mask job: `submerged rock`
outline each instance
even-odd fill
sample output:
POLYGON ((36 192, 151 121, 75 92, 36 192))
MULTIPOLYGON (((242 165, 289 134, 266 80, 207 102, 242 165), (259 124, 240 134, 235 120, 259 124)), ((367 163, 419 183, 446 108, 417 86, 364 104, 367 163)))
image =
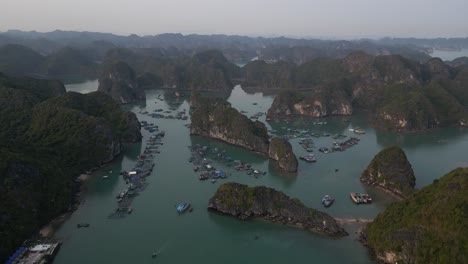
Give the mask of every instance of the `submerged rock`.
POLYGON ((262 186, 252 187, 237 183, 227 183, 220 186, 212 198, 209 200, 208 209, 216 211, 220 213, 230 215, 239 219, 244 220, 256 218, 261 218, 272 222, 276 222, 291 225, 331 236, 338 237, 346 236, 347 234, 345 230, 339 226, 334 218, 323 212, 311 208, 307 208, 300 200, 294 198, 292 199, 283 193, 274 189, 262 186))
POLYGON ((276 137, 271 139, 269 146, 269 157, 274 160, 278 161, 278 164, 281 169, 287 172, 296 172, 298 165, 298 160, 293 152, 291 144, 287 140, 276 137))
POLYGON ((133 70, 127 63, 121 61, 113 63, 106 68, 99 79, 99 84, 98 91, 104 92, 110 94, 112 98, 118 102, 123 104, 133 102, 139 100, 145 100, 146 98, 144 90, 138 84, 135 72, 133 70))
POLYGON ((404 151, 400 147, 394 146, 383 149, 375 156, 361 176, 360 181, 372 186, 377 186, 399 197, 406 197, 414 191, 415 181, 414 173, 412 167, 407 158, 404 151))

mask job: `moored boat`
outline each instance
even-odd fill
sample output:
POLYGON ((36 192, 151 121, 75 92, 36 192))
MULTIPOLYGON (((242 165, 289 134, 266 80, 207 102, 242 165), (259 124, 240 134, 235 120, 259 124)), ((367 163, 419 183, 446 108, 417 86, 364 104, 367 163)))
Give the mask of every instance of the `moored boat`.
POLYGON ((359 135, 367 133, 363 130, 357 129, 353 129, 355 130, 353 131, 355 134, 359 134, 359 135))
POLYGON ((308 154, 304 156, 302 156, 299 158, 307 162, 316 162, 316 159, 315 154, 311 153, 308 154))
POLYGON ((365 204, 372 203, 372 199, 368 194, 364 194, 352 192, 350 194, 350 198, 352 199, 354 203, 359 204, 363 203, 365 204))
POLYGON ((325 195, 322 200, 322 204, 326 207, 328 207, 334 202, 334 198, 333 197, 329 195, 325 195))
POLYGON ((182 213, 186 211, 190 206, 190 203, 184 202, 184 203, 177 205, 176 208, 177 212, 182 213))

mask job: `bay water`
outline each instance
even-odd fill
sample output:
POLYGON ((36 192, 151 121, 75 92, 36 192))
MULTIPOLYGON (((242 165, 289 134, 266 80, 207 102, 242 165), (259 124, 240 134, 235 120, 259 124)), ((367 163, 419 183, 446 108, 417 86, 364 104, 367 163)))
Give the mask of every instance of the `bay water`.
MULTIPOLYGON (((233 181, 253 186, 262 185, 274 188, 303 201, 305 205, 322 210, 337 218, 356 218, 371 219, 396 200, 381 191, 360 184, 359 177, 376 153, 386 146, 399 145, 404 149, 415 171, 417 188, 422 188, 454 168, 468 165, 468 130, 461 128, 443 128, 421 133, 403 134, 374 130, 368 123, 365 115, 316 119, 304 117, 266 122, 264 115, 258 118, 279 135, 292 134, 287 128, 298 128, 319 133, 339 134, 360 137, 359 144, 343 152, 324 154, 317 151, 320 146, 331 147, 335 139, 328 137, 314 138, 317 163, 299 162, 298 174, 286 175, 277 171, 274 162, 244 149, 215 140, 190 135, 187 126, 191 120, 154 119, 140 112, 152 112, 157 108, 189 111, 188 92, 184 98, 173 97, 171 90, 146 90, 147 101, 123 107, 135 112, 139 119, 153 123, 166 132, 160 154, 156 154, 154 170, 147 180, 149 186, 132 201, 133 213, 122 219, 113 219, 108 217, 116 208, 116 195, 126 188, 126 182, 118 175, 121 170, 131 170, 150 135, 146 130, 142 130, 144 137, 141 143, 126 145, 122 155, 92 176, 88 183, 83 203, 55 233, 55 237, 62 240, 63 244, 54 262, 59 264, 92 263, 269 263, 374 263, 366 248, 356 241, 356 226, 351 224, 344 226, 351 236, 336 239, 295 228, 258 220, 250 221, 241 221, 214 213, 207 210, 208 201, 221 183, 233 181), (232 175, 215 183, 200 180, 188 160, 191 155, 189 145, 200 144, 225 150, 232 158, 251 163, 254 168, 268 173, 257 178, 215 161, 214 165, 232 175), (369 205, 355 205, 350 201, 349 192, 368 192, 376 201, 369 205), (195 211, 179 215, 173 206, 184 201, 190 202, 195 211), (330 208, 323 208, 320 201, 326 193, 335 196, 335 202, 330 208), (366 134, 358 136, 348 130, 355 127, 365 130, 366 134), (90 223, 90 228, 77 228, 77 223, 90 223), (110 175, 109 179, 103 179, 102 175, 110 175), (154 252, 158 253, 157 257, 151 258, 154 252)), ((266 112, 274 97, 260 93, 246 93, 237 85, 227 100, 237 109, 247 111, 247 116, 260 112, 266 112)), ((88 81, 83 83, 67 85, 67 89, 86 93, 97 89, 97 81, 88 81)), ((307 154, 298 143, 299 139, 290 139, 297 157, 307 154)))

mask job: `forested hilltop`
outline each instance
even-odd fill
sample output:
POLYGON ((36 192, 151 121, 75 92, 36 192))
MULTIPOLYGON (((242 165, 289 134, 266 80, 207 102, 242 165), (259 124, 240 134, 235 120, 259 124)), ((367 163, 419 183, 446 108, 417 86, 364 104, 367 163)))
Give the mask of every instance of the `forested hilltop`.
POLYGON ((468 263, 468 239, 467 235, 468 231, 468 187, 468 168, 458 168, 436 180, 430 185, 416 192, 411 196, 403 201, 392 204, 375 218, 373 222, 368 224, 366 233, 362 234, 362 239, 374 250, 380 260, 386 263, 464 263, 468 263))
POLYGON ((318 59, 299 65, 281 63, 269 64, 258 62, 253 62, 243 67, 244 75, 244 85, 258 88, 263 90, 274 88, 290 88, 279 93, 268 112, 270 116, 279 115, 291 115, 298 114, 319 117, 330 115, 349 115, 356 111, 368 111, 374 126, 383 129, 402 131, 417 131, 436 127, 453 125, 464 126, 468 125, 468 68, 464 65, 453 67, 436 58, 431 59, 424 63, 409 60, 399 55, 377 56, 372 56, 362 52, 355 52, 342 59, 318 59))
POLYGON ((141 140, 140 125, 134 113, 123 111, 108 95, 98 92, 84 95, 66 91, 62 83, 57 81, 28 78, 13 78, 0 74, 0 121, 2 125, 0 131, 0 235, 2 239, 0 243, 0 260, 6 259, 9 254, 43 225, 59 214, 71 209, 76 185, 74 181, 81 173, 110 161, 121 152, 123 142, 135 142, 141 140))

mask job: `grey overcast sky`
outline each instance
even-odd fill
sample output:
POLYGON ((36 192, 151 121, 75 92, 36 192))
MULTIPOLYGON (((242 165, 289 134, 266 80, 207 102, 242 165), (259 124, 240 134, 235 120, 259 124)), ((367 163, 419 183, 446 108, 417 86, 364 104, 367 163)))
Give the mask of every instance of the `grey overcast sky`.
POLYGON ((67 30, 107 32, 124 35, 130 34, 149 35, 164 33, 229 34, 270 36, 275 35, 314 37, 379 37, 383 36, 408 37, 468 37, 468 0, 291 0, 287 1, 273 0, 0 0, 0 31, 11 29, 46 31, 52 31, 56 29, 67 30))

